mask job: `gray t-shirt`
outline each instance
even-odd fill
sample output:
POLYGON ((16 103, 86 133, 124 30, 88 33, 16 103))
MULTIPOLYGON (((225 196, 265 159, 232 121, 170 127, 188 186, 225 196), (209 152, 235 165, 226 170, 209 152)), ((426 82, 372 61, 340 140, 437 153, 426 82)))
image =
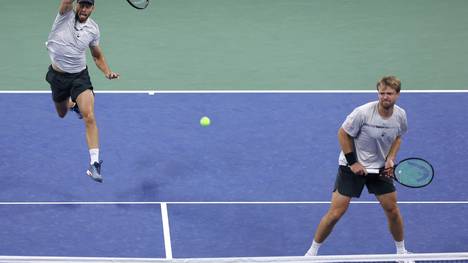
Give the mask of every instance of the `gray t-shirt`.
MULTIPOLYGON (((366 168, 379 168, 385 166, 385 159, 391 147, 397 136, 403 135, 407 130, 407 119, 405 110, 395 104, 392 116, 386 119, 382 118, 378 112, 378 101, 374 101, 358 107, 349 115, 341 126, 350 136, 354 138, 354 146, 358 161, 366 168)), ((342 150, 339 157, 339 165, 347 165, 347 161, 342 150)))
POLYGON ((70 73, 76 73, 86 69, 86 48, 99 45, 100 33, 98 25, 89 17, 85 23, 80 23, 75 21, 75 12, 72 10, 62 15, 58 14, 53 25, 46 44, 50 58, 53 64, 63 71, 70 73))

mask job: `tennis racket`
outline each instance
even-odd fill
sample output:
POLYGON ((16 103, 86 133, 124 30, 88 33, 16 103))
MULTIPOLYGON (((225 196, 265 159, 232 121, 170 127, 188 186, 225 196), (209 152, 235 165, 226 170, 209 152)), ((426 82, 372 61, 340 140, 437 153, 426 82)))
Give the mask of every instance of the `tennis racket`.
MULTIPOLYGON (((404 186, 414 188, 420 188, 429 185, 432 181, 434 177, 434 170, 432 165, 427 161, 421 158, 414 158, 408 158, 401 161, 393 168, 393 178, 399 183, 404 186)), ((381 168, 379 169, 367 169, 369 174, 378 174, 382 175, 385 169, 381 168)))
POLYGON ((149 4, 149 0, 127 0, 128 3, 133 7, 137 9, 145 9, 149 4))

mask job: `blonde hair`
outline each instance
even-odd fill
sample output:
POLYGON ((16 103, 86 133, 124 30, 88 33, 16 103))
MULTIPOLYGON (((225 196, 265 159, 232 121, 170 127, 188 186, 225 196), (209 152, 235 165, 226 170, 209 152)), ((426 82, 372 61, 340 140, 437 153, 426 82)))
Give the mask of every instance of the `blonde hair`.
POLYGON ((401 88, 401 82, 397 77, 393 76, 385 76, 379 81, 378 81, 376 86, 378 90, 381 85, 384 86, 389 87, 393 89, 398 93, 400 92, 401 88))

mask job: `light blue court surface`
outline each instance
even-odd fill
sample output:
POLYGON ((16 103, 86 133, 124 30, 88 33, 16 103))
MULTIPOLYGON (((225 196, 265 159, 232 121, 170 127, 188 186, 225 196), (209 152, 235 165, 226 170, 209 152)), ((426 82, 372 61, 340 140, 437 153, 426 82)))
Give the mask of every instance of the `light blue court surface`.
MULTIPOLYGON (((327 209, 336 172, 339 148, 336 136, 338 128, 353 108, 376 98, 376 93, 365 93, 165 93, 152 96, 145 94, 96 94, 96 113, 101 136, 104 184, 97 184, 85 176, 88 160, 83 123, 72 114, 62 120, 57 117, 49 94, 0 94, 0 117, 3 122, 0 133, 0 255, 94 257, 149 257, 153 258, 271 256, 302 256, 309 246, 316 226, 327 209), (200 116, 211 117, 212 125, 204 128, 199 125, 200 116)), ((465 166, 468 93, 401 93, 399 104, 408 111, 409 131, 404 138, 399 157, 422 156, 434 165, 436 176, 432 184, 422 189, 410 189, 398 186, 400 205, 405 220, 407 248, 416 252, 458 252, 467 250, 468 182, 465 166)), ((361 198, 355 201, 321 250, 321 254, 393 253, 394 249, 383 212, 372 196, 364 192, 361 198)))

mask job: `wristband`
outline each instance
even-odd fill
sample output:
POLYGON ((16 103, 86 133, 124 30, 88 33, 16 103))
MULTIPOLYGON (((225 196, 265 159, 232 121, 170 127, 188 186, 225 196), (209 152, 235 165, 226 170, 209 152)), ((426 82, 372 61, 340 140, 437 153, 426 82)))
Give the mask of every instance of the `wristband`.
POLYGON ((344 154, 348 164, 350 166, 357 162, 354 152, 352 152, 344 154))

